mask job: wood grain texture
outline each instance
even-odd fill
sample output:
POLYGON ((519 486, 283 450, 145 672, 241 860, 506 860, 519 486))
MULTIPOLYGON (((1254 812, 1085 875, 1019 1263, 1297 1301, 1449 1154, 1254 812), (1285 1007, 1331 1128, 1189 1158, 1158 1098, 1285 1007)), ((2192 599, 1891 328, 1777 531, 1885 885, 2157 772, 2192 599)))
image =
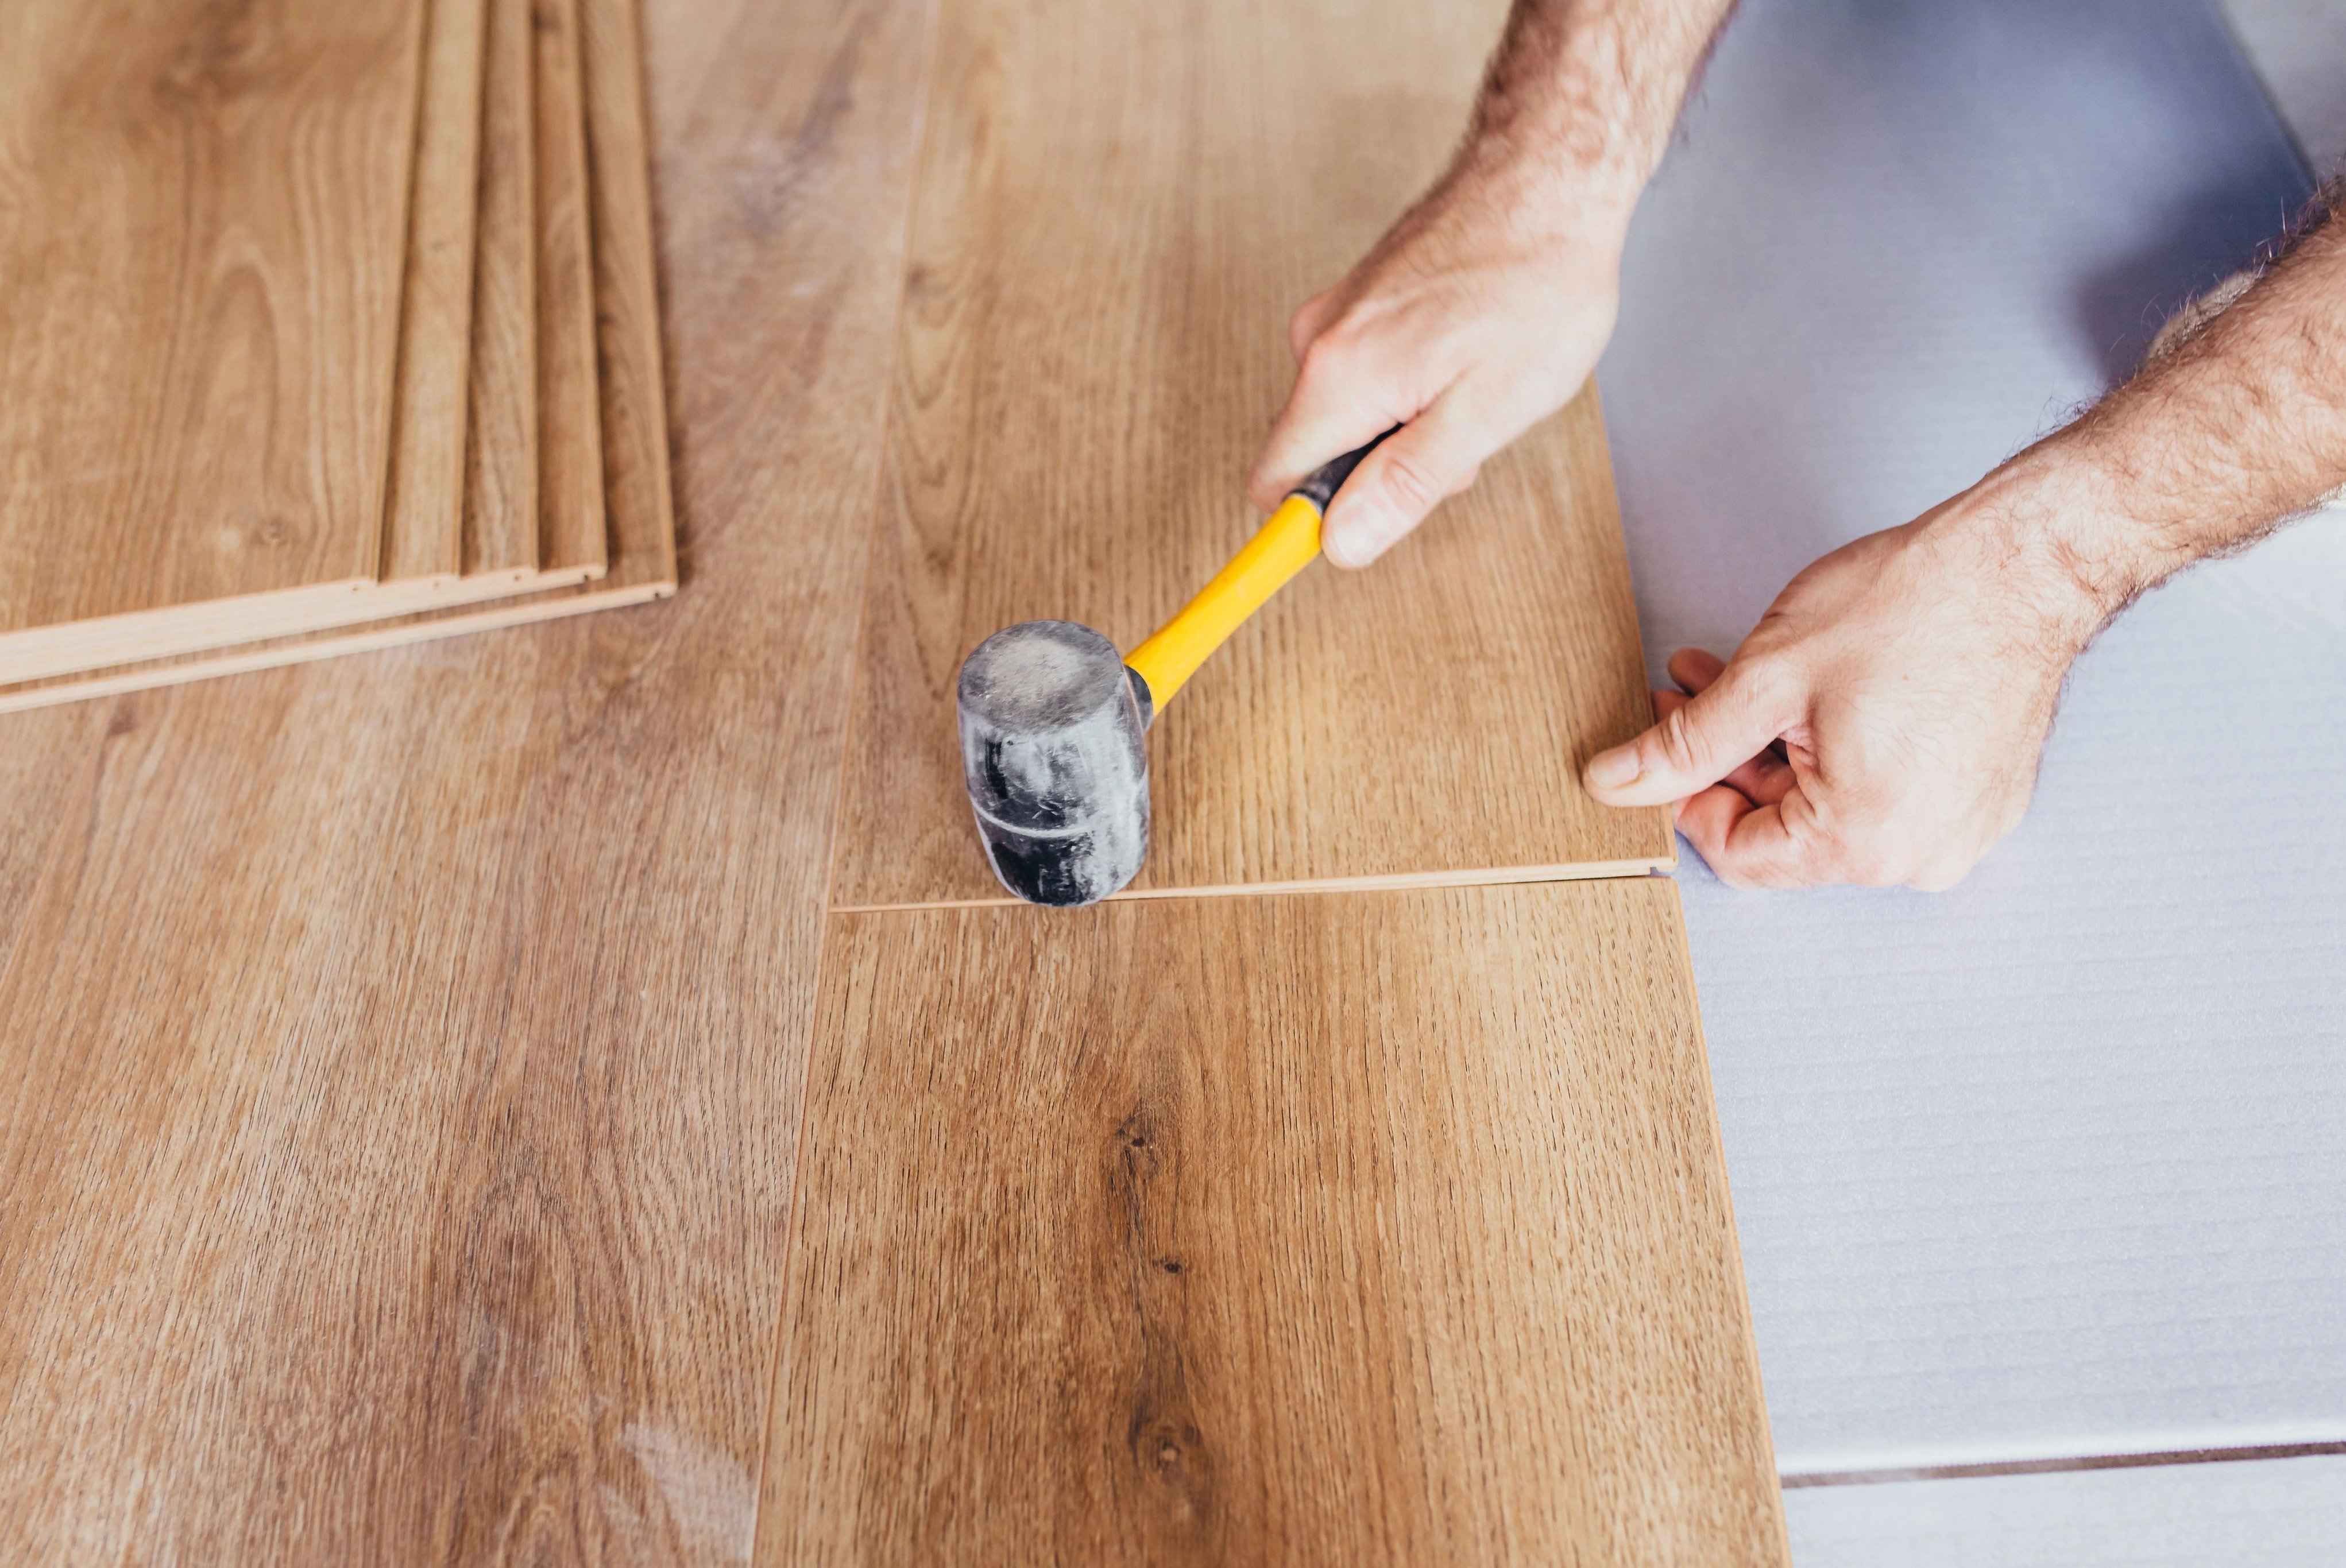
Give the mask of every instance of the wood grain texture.
POLYGON ((607 509, 658 516, 668 554, 658 573, 670 585, 676 581, 674 506, 654 241, 655 223, 647 169, 649 148, 642 76, 630 67, 638 54, 638 0, 578 0, 599 371, 603 487, 607 509))
POLYGON ((423 19, 417 0, 359 0, 330 6, 224 6, 196 0, 33 0, 0 14, 0 679, 73 667, 81 639, 144 631, 168 649, 171 625, 186 608, 240 598, 255 606, 326 601, 376 575, 423 19))
POLYGON ((1783 1525, 1674 882, 1643 878, 1491 889, 1148 901, 1058 917, 997 908, 834 916, 827 943, 760 1530, 761 1563, 1786 1563, 1783 1525))
POLYGON ((503 572, 519 582, 538 571, 538 475, 535 57, 535 30, 532 0, 487 0, 480 162, 461 564, 467 577, 503 572))
MULTIPOLYGON (((539 292, 538 365, 556 367, 539 382, 547 482, 538 485, 540 567, 522 575, 488 565, 484 547, 468 542, 467 555, 478 567, 464 576, 376 583, 318 612, 312 631, 291 617, 275 617, 283 634, 265 636, 249 615, 222 614, 215 647, 0 687, 1 714, 512 626, 662 598, 675 590, 672 512, 654 504, 648 486, 631 487, 617 508, 606 507, 601 472, 601 376, 597 369, 592 249, 585 235, 586 134, 575 15, 548 0, 536 25, 541 77, 552 87, 557 115, 539 125, 537 188, 563 192, 548 213, 554 255, 541 254, 540 276, 554 286, 539 292)), ((522 454, 504 451, 493 464, 474 461, 472 484, 518 485, 522 454)), ((615 382, 612 418, 631 418, 643 395, 615 382)), ((657 369, 638 353, 617 366, 622 376, 657 369)), ((638 306, 648 298, 639 289, 625 298, 638 306)), ((468 536, 476 512, 468 500, 468 536)))
MULTIPOLYGON (((167 616, 113 616, 45 631, 43 645, 0 656, 0 670, 27 677, 53 672, 41 689, 83 688, 92 695, 138 687, 141 668, 251 667, 258 648, 338 634, 344 628, 583 581, 605 570, 605 551, 557 558, 543 572, 536 558, 534 211, 528 166, 533 160, 529 16, 508 17, 501 35, 507 57, 494 83, 485 59, 487 0, 444 0, 432 8, 425 49, 389 473, 381 538, 381 580, 273 595, 230 596, 178 607, 167 616)), ((575 162, 584 127, 571 127, 557 155, 575 162)), ((566 394, 593 396, 592 384, 566 388, 566 394)))
POLYGON ((576 0, 536 0, 534 17, 537 175, 536 183, 537 350, 539 426, 540 560, 600 577, 608 565, 603 481, 592 242, 576 0))
MULTIPOLYGON (((649 26, 680 493, 703 569, 670 604, 0 720, 0 755, 54 746, 43 769, 0 764, 0 791, 68 775, 0 991, 0 1556, 255 1563, 737 1562, 747 1553, 771 1362, 801 1054, 813 1002, 823 879, 884 397, 927 15, 919 5, 661 0, 649 26)), ((590 71, 632 56, 633 27, 606 30, 590 71)), ((11 792, 0 817, 47 807, 11 792)))
MULTIPOLYGON (((1130 648, 1209 578, 1256 524, 1239 481, 1293 374, 1284 328, 1290 308, 1339 274, 1439 168, 1454 141, 1504 5, 1427 8, 1372 0, 1078 6, 1034 0, 947 0, 915 212, 884 495, 870 595, 835 899, 845 907, 1004 899, 978 848, 961 784, 951 693, 960 659, 988 633, 1029 617, 1073 618, 1130 648)), ((1577 764, 1652 720, 1601 420, 1592 393, 1485 465, 1480 484, 1368 573, 1312 566, 1207 665, 1150 735, 1156 841, 1135 891, 1566 875, 1668 863, 1674 846, 1666 813, 1608 811, 1580 790, 1577 764)))
POLYGON ((411 206, 381 577, 387 580, 454 577, 462 572, 467 427, 484 97, 486 0, 425 0, 429 12, 411 206))

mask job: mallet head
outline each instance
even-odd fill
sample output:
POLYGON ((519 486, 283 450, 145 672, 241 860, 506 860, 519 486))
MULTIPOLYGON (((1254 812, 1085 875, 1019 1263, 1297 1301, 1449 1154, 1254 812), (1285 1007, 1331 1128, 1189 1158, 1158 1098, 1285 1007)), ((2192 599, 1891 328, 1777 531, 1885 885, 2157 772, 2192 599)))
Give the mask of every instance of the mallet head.
POLYGON ((1093 903, 1123 888, 1139 871, 1148 849, 1150 818, 1145 731, 1149 698, 1108 638, 1073 622, 1047 620, 1024 623, 994 634, 968 656, 958 675, 957 708, 965 778, 980 833, 996 874, 1009 891, 1028 901, 1067 908, 1093 903))

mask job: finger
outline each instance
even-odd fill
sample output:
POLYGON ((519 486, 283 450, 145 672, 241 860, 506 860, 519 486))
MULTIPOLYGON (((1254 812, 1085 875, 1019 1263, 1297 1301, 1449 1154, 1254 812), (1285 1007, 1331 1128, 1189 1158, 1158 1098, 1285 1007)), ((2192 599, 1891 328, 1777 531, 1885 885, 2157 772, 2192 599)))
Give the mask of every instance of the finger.
POLYGON ((1332 288, 1316 294, 1306 300, 1292 313, 1289 325, 1289 335, 1291 352, 1300 365, 1312 343, 1325 328, 1333 311, 1335 291, 1332 288))
POLYGON ((1688 694, 1698 694, 1715 681, 1726 667, 1726 661, 1709 651, 1698 647, 1684 647, 1672 654, 1667 666, 1669 676, 1688 694))
POLYGON ((1678 819, 1679 829, 1720 881, 1739 889, 1804 887, 1837 880, 1819 850, 1792 832, 1782 802, 1756 807, 1733 791, 1714 787, 1688 801, 1678 819))
POLYGON ((1355 568, 1370 564, 1413 529, 1439 502, 1468 487, 1500 440, 1488 423, 1473 412, 1455 384, 1363 460, 1337 494, 1322 522, 1322 552, 1336 565, 1355 568))
MULTIPOLYGON (((1756 805, 1774 804, 1798 782, 1791 769, 1773 748, 1765 750, 1735 768, 1719 782, 1741 794, 1756 805)), ((1658 718, 1665 718, 1691 700, 1686 691, 1658 690, 1653 693, 1658 718)))
POLYGON ((1735 768, 1720 780, 1721 785, 1742 794, 1756 806, 1774 803, 1789 785, 1772 777, 1767 769, 1770 760, 1764 752, 1760 757, 1749 759, 1735 768))
MULTIPOLYGON (((1714 682, 1726 667, 1726 661, 1704 648, 1690 647, 1678 649, 1668 661, 1668 672, 1685 694, 1698 694, 1714 682)), ((1754 796, 1763 804, 1770 803, 1794 781, 1788 766, 1789 757, 1783 739, 1776 739, 1753 761, 1760 766, 1755 778, 1762 781, 1762 793, 1754 796)), ((1746 784, 1737 780, 1736 788, 1744 789, 1746 784)))
POLYGON ((1260 509, 1271 512, 1309 473, 1330 460, 1362 445, 1384 431, 1419 413, 1419 405, 1392 376, 1352 347, 1333 350, 1324 337, 1310 345, 1287 402, 1268 434, 1248 481, 1249 495, 1260 509))
MULTIPOLYGON (((1705 789, 1675 805, 1674 824, 1699 851, 1705 842, 1722 842, 1734 824, 1758 807, 1747 798, 1722 783, 1705 789)), ((1710 856, 1704 854, 1707 864, 1710 856)))
POLYGON ((1720 677, 1632 742, 1599 754, 1586 764, 1584 779, 1591 794, 1605 804, 1622 807, 1657 805, 1682 799, 1722 780, 1736 769, 1757 756, 1799 719, 1803 694, 1771 664, 1748 661, 1728 666, 1720 677))

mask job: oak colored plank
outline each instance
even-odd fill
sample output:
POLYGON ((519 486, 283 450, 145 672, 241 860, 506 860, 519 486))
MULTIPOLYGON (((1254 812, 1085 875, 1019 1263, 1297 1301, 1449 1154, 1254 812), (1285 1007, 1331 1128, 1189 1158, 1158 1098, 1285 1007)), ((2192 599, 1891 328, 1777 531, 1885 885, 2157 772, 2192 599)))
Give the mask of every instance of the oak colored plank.
POLYGON ((428 10, 421 117, 417 135, 381 576, 386 580, 452 578, 462 573, 467 428, 484 98, 486 0, 425 0, 428 10))
POLYGON ((578 0, 599 374, 602 474, 607 508, 658 517, 665 555, 656 572, 668 584, 676 582, 674 510, 650 185, 647 174, 649 148, 642 73, 638 70, 638 0, 578 0))
POLYGON ((230 601, 253 612, 327 606, 374 577, 381 538, 423 13, 416 0, 372 0, 257 10, 188 0, 30 0, 0 16, 0 679, 73 667, 87 640, 137 634, 168 652, 181 616, 230 601))
MULTIPOLYGON (((750 1546, 824 872, 885 388, 927 14, 921 5, 660 0, 648 25, 678 487, 700 565, 690 591, 661 606, 0 719, 0 758, 41 744, 85 769, 0 981, 0 1557, 254 1563, 739 1562, 750 1546)), ((604 28, 589 72, 634 59, 630 25, 604 28)))
MULTIPOLYGON (((1504 5, 1425 7, 1387 0, 1204 0, 1189 5, 1061 5, 1040 0, 947 0, 913 223, 909 280, 835 887, 845 908, 1005 898, 979 850, 960 779, 952 697, 958 661, 988 633, 1028 617, 1074 618, 1132 647, 1207 580, 1258 523, 1239 491, 1243 472, 1293 375, 1285 327, 1291 307, 1336 277, 1438 170, 1454 142, 1504 5)), ((1673 859, 1667 814, 1599 808, 1579 788, 1578 763, 1652 718, 1600 415, 1592 393, 1485 466, 1480 484, 1370 572, 1313 566, 1206 666, 1150 735, 1156 840, 1135 891, 1544 877, 1638 870, 1673 859)))
MULTIPOLYGON (((539 251, 537 340, 544 482, 536 486, 543 565, 525 575, 491 566, 482 545, 466 545, 474 566, 465 576, 372 584, 321 621, 322 629, 252 636, 250 623, 224 623, 219 647, 162 658, 127 661, 103 668, 0 687, 0 714, 511 626, 662 598, 675 590, 672 512, 653 504, 649 487, 632 487, 618 508, 607 507, 604 495, 592 247, 586 236, 586 133, 575 11, 558 0, 543 0, 535 24, 538 74, 556 111, 538 117, 536 190, 556 192, 539 214, 552 241, 539 251)), ((491 464, 475 443, 473 484, 518 487, 522 454, 502 450, 491 464)), ((621 392, 613 417, 641 400, 621 392)), ((640 354, 623 362, 621 372, 643 372, 640 354)), ((625 297, 638 305, 648 297, 638 288, 625 297)))
MULTIPOLYGON (((229 596, 179 607, 168 616, 112 616, 51 629, 42 646, 0 657, 0 669, 14 674, 88 671, 372 620, 505 595, 535 574, 534 372, 516 336, 534 330, 530 298, 511 274, 532 267, 527 22, 506 36, 523 52, 518 77, 510 64, 495 87, 496 106, 519 117, 484 127, 492 106, 485 56, 487 0, 430 0, 424 46, 386 494, 380 542, 382 579, 321 594, 229 596), (482 219, 511 229, 491 232, 485 252, 479 242, 482 219), (475 375, 475 339, 484 357, 475 375)), ((226 127, 233 119, 215 105, 203 111, 226 127)))
POLYGON ((519 583, 539 568, 536 271, 535 33, 532 0, 486 0, 486 30, 473 308, 469 406, 461 562, 465 576, 504 573, 519 583))
MULTIPOLYGON (((487 54, 490 0, 445 0, 431 11, 415 171, 389 484, 382 536, 382 579, 333 593, 223 600, 182 607, 165 626, 143 617, 117 617, 56 630, 57 645, 1 668, 94 673, 82 684, 91 694, 138 687, 138 668, 254 667, 260 648, 339 636, 351 626, 369 647, 416 615, 576 584, 602 575, 608 561, 601 494, 581 500, 580 459, 594 460, 597 388, 575 367, 592 361, 593 321, 578 313, 579 274, 591 264, 582 245, 557 259, 559 332, 580 334, 560 343, 562 425, 555 449, 565 483, 542 523, 536 504, 535 201, 529 166, 536 158, 531 83, 534 28, 526 11, 500 19, 504 59, 493 81, 487 54), (557 547, 540 564, 539 534, 552 534, 557 547)), ((546 153, 572 190, 585 144, 574 50, 567 52, 556 101, 577 121, 559 129, 546 153)))
POLYGON ((536 134, 536 228, 540 508, 538 554, 550 567, 580 569, 584 577, 600 577, 609 564, 603 482, 592 240, 576 0, 536 0, 533 8, 536 134))
POLYGON ((996 908, 833 916, 827 938, 760 1537, 761 1563, 1497 1563, 1786 1564, 1784 1528, 1674 882, 1641 878, 1484 889, 1137 901, 1066 917, 996 908))

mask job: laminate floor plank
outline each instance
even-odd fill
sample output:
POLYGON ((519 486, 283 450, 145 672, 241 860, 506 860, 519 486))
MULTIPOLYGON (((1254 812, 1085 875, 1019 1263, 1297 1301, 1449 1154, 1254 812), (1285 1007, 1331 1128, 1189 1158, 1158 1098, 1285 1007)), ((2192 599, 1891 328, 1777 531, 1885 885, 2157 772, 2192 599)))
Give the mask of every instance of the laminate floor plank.
MULTIPOLYGON (((321 629, 240 637, 227 625, 217 647, 0 687, 0 712, 16 711, 491 630, 659 598, 674 591, 672 517, 638 486, 616 514, 604 497, 593 253, 585 182, 586 137, 576 9, 572 0, 543 0, 533 15, 536 82, 545 86, 535 140, 536 225, 534 362, 538 435, 536 473, 508 419, 490 418, 494 433, 474 441, 468 468, 465 575, 369 585, 321 619, 321 629), (495 519, 526 493, 537 510, 536 536, 523 539, 509 519, 495 519), (535 570, 517 566, 525 548, 538 553, 535 570)), ((498 251, 485 245, 477 249, 484 296, 523 287, 497 274, 498 251)), ((474 378, 474 403, 515 395, 510 375, 500 391, 474 378)), ((503 125, 503 107, 494 101, 517 70, 492 77, 490 125, 503 125)), ((480 364, 518 361, 523 351, 500 343, 480 364)), ((477 315, 477 327, 506 324, 505 311, 477 315)))
POLYGON ((143 634, 168 648, 177 617, 231 601, 249 611, 332 606, 377 575, 423 19, 420 0, 373 0, 257 12, 190 0, 33 0, 0 16, 0 363, 9 392, 0 419, 0 678, 26 678, 72 665, 89 640, 143 634))
POLYGON ((583 579, 602 577, 610 565, 603 481, 593 248, 576 0, 536 0, 533 9, 536 168, 535 180, 539 461, 539 558, 548 567, 579 569, 583 579))
POLYGON ((470 378, 484 116, 487 0, 425 0, 429 11, 402 315, 402 327, 380 576, 384 580, 453 579, 462 573, 470 378))
MULTIPOLYGON (((749 1552, 825 871, 886 384, 929 11, 891 0, 793 5, 661 0, 648 23, 678 485, 699 564, 692 590, 668 605, 347 662, 269 671, 0 723, 0 758, 23 737, 78 762, 77 805, 36 875, 0 999, 0 1555, 240 1562, 738 1561, 749 1552)), ((633 5, 603 0, 586 50, 590 91, 637 54, 633 5)), ((657 422, 661 391, 612 378, 638 422, 657 422)), ((640 274, 605 291, 607 315, 657 298, 640 274)), ((645 182, 598 138, 597 180, 645 182)), ((612 319, 639 347, 611 363, 643 369, 644 323, 612 319)), ((639 465, 614 518, 655 489, 639 465)))
POLYGON ((1015 908, 834 915, 825 952, 760 1535, 761 1563, 1488 1563, 1785 1564, 1784 1527, 1674 882, 1644 877, 1498 888, 1137 901, 1059 917, 1015 908))
MULTIPOLYGON (((1504 5, 1423 8, 1376 0, 1082 6, 1028 0, 945 0, 934 97, 916 197, 911 267, 835 886, 842 908, 1005 900, 978 847, 962 787, 952 699, 958 662, 994 629, 1031 617, 1073 618, 1132 647, 1201 585, 1256 525, 1239 482, 1293 375, 1285 329, 1290 309, 1339 275, 1439 169, 1454 142, 1504 5)), ((1593 392, 1485 466, 1479 484, 1367 574, 1314 565, 1207 665, 1150 734, 1156 842, 1133 892, 1348 883, 1385 884, 1615 873, 1669 863, 1674 842, 1666 813, 1608 811, 1582 793, 1576 768, 1593 750, 1636 734, 1651 714, 1601 420, 1593 392)))
MULTIPOLYGON (((181 608, 162 627, 138 617, 62 629, 64 640, 14 667, 54 672, 6 688, 0 709, 139 688, 169 678, 288 662, 267 650, 282 648, 311 658, 414 640, 420 616, 592 582, 607 575, 611 549, 602 483, 590 237, 584 185, 586 137, 574 8, 548 1, 542 19, 521 0, 453 0, 432 10, 413 225, 380 578, 329 596, 280 596, 266 604, 235 597, 181 608), (533 58, 540 54, 552 87, 547 114, 536 125, 533 58), (550 194, 541 223, 531 164, 548 164, 550 194), (556 484, 539 505, 538 466, 551 466, 556 484), (541 321, 533 298, 542 286, 550 299, 541 321), (549 407, 555 417, 541 443, 539 413, 549 407), (535 361, 548 359, 543 388, 535 361)), ((553 614, 541 599, 496 616, 498 626, 553 614)), ((631 585, 616 591, 615 603, 653 596, 631 585)))
POLYGON ((477 577, 500 573, 523 582, 539 571, 536 256, 535 37, 534 0, 487 0, 477 230, 475 250, 461 562, 463 575, 477 577))
POLYGON ((607 509, 658 517, 665 556, 656 567, 662 581, 676 582, 674 502, 655 247, 656 225, 647 169, 650 155, 643 74, 638 68, 638 0, 577 0, 599 373, 602 476, 607 509))

